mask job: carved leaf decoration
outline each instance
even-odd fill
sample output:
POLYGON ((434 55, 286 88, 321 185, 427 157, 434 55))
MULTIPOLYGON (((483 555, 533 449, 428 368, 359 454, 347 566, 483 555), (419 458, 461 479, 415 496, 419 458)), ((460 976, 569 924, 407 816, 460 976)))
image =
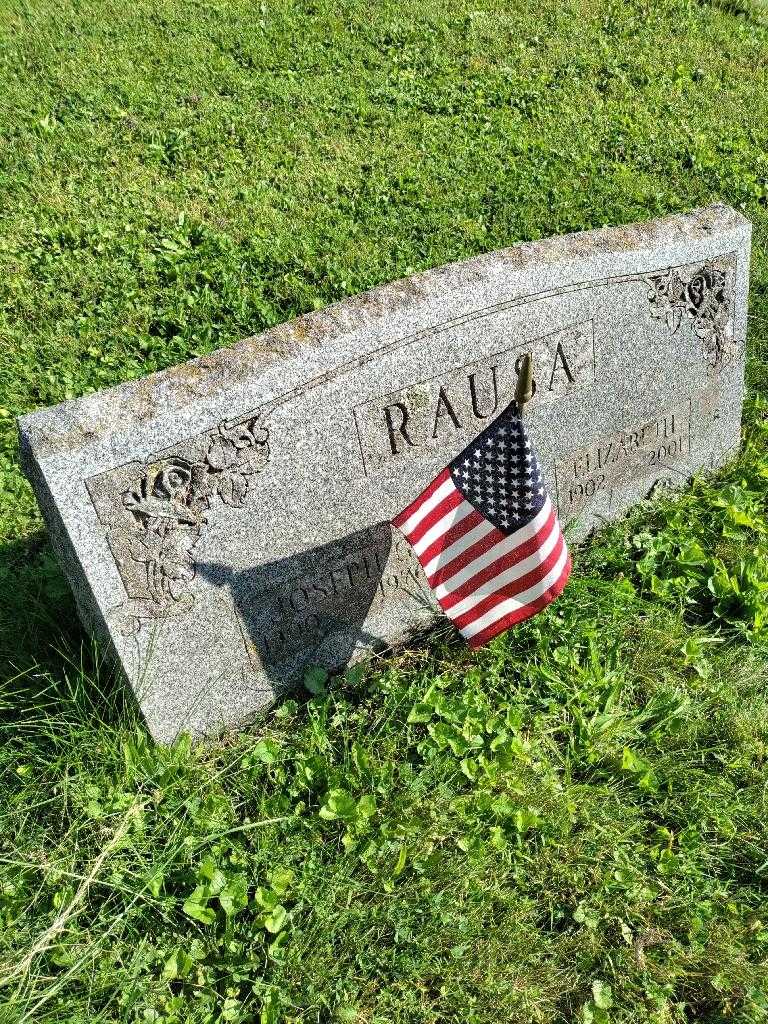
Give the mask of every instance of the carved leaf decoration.
POLYGON ((132 553, 135 551, 134 557, 138 560, 148 561, 151 560, 160 560, 162 550, 164 541, 162 535, 154 530, 148 530, 132 545, 132 553))
POLYGON ((189 582, 195 577, 195 571, 192 565, 184 562, 176 562, 167 560, 161 563, 161 567, 164 574, 170 579, 177 581, 189 582))
POLYGON ((160 555, 163 563, 174 567, 178 565, 191 565, 191 549, 197 542, 199 535, 198 531, 182 530, 174 530, 167 533, 163 539, 160 555))
POLYGON ((724 301, 715 312, 713 319, 718 328, 720 328, 723 332, 727 332, 730 321, 730 308, 728 303, 724 301))
POLYGON ((136 537, 132 539, 129 548, 130 555, 135 561, 142 562, 148 561, 154 557, 150 552, 143 538, 136 537))
POLYGON ((247 477, 239 473, 225 471, 220 476, 218 482, 218 493, 222 501, 227 505, 231 507, 239 507, 243 505, 248 492, 248 482, 247 477))
POLYGON ((129 491, 123 494, 123 502, 125 507, 133 511, 141 504, 142 498, 141 493, 129 491))
POLYGON ((265 426, 255 421, 251 429, 251 434, 256 445, 261 446, 267 445, 269 438, 269 429, 265 426))
POLYGON ((246 455, 242 457, 238 467, 239 471, 249 475, 261 472, 268 461, 269 457, 269 449, 264 446, 253 449, 246 455))
POLYGON ((667 309, 666 316, 666 323, 668 328, 672 334, 675 334, 681 325, 683 313, 683 308, 680 306, 675 306, 667 309))
POLYGON ((683 299, 685 292, 685 284, 680 276, 677 272, 673 272, 669 276, 667 288, 667 292, 669 299, 672 304, 677 304, 683 299))
POLYGON ((229 428, 222 424, 219 428, 220 435, 236 449, 240 449, 260 444, 265 443, 269 434, 268 429, 259 423, 258 416, 248 423, 242 423, 229 428))
POLYGON ((212 441, 207 453, 206 458, 209 465, 213 470, 220 471, 225 469, 232 464, 233 457, 231 445, 227 444, 222 440, 217 438, 212 441))
POLYGON ((168 582, 161 569, 159 562, 154 561, 147 564, 147 569, 148 587, 151 598, 158 604, 164 603, 164 598, 168 588, 168 582))
POLYGON ((192 493, 196 502, 208 508, 208 499, 215 493, 215 489, 208 466, 203 463, 196 463, 192 468, 192 493))

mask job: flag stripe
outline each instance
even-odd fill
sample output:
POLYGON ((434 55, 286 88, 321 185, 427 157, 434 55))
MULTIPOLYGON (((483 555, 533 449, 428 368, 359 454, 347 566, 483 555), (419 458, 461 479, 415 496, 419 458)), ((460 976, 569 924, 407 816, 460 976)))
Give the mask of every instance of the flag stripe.
POLYGON ((431 545, 440 538, 450 529, 475 511, 474 507, 466 500, 462 500, 460 504, 448 511, 426 531, 419 541, 413 544, 413 549, 417 556, 428 550, 431 545))
POLYGON ((444 535, 437 538, 430 547, 421 552, 419 559, 423 566, 426 562, 430 564, 445 548, 447 544, 451 546, 470 543, 466 538, 470 535, 479 524, 487 522, 479 511, 474 510, 471 514, 452 526, 444 535))
POLYGON ((542 610, 556 598, 562 592, 568 581, 571 569, 571 560, 569 556, 560 575, 540 596, 523 604, 473 636, 468 636, 462 631, 472 648, 476 648, 486 643, 497 635, 518 624, 532 617, 542 610))
POLYGON ((466 559, 471 559, 494 545, 506 536, 478 513, 479 521, 472 529, 455 540, 446 538, 447 546, 441 550, 424 565, 425 573, 431 586, 435 586, 447 579, 463 565, 466 559))
POLYGON ((435 575, 428 576, 430 584, 436 591, 438 598, 442 592, 448 593, 455 587, 488 564, 506 553, 516 552, 515 559, 525 557, 533 551, 536 539, 554 514, 549 499, 535 519, 513 534, 507 535, 497 530, 483 538, 474 548, 456 552, 457 556, 450 564, 446 564, 438 580, 435 575), (517 554, 518 547, 523 549, 517 554))
POLYGON ((555 564, 545 576, 537 581, 525 591, 519 593, 496 605, 483 615, 464 626, 460 627, 463 637, 470 639, 507 616, 512 615, 532 602, 544 596, 560 579, 569 560, 567 548, 563 545, 560 555, 555 564))
POLYGON ((545 560, 523 575, 489 595, 463 614, 455 616, 449 608, 447 613, 457 627, 461 629, 491 613, 495 608, 507 601, 527 592, 549 574, 561 557, 565 548, 564 542, 560 534, 555 545, 545 560))
POLYGON ((420 520, 426 514, 455 487, 448 468, 446 468, 425 490, 421 495, 393 520, 393 524, 400 529, 407 536, 420 520), (441 491, 440 496, 436 497, 437 491, 441 491))
POLYGON ((409 542, 414 545, 422 539, 432 527, 436 525, 446 514, 460 505, 465 499, 461 492, 455 488, 451 491, 436 504, 411 530, 408 535, 409 542))
MULTIPOLYGON (((461 599, 477 591, 490 580, 496 590, 497 578, 504 570, 515 566, 519 572, 525 564, 534 565, 537 554, 540 561, 546 557, 545 548, 553 533, 559 532, 553 511, 538 533, 520 544, 514 535, 501 542, 480 557, 471 562, 446 583, 435 588, 436 595, 446 609, 461 599)), ((523 569, 522 575, 528 570, 523 569)))
POLYGON ((440 602, 453 620, 463 625, 467 614, 471 612, 475 618, 481 611, 475 607, 482 604, 483 608, 526 589, 538 578, 544 576, 552 564, 557 558, 563 542, 559 528, 555 527, 538 550, 523 560, 505 568, 493 566, 500 570, 488 581, 474 588, 469 588, 466 596, 462 596, 462 588, 454 595, 450 595, 440 602))
POLYGON ((479 525, 487 524, 487 520, 482 518, 482 513, 475 510, 471 515, 457 523, 442 537, 438 537, 436 541, 418 557, 423 566, 426 562, 429 566, 445 549, 446 545, 458 551, 471 543, 470 538, 475 536, 475 530, 479 525))

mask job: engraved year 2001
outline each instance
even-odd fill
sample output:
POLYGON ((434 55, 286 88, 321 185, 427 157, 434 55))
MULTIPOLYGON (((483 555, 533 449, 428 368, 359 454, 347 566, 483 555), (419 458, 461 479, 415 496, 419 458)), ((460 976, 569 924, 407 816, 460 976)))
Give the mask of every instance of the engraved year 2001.
POLYGON ((601 493, 635 479, 640 481, 661 471, 685 472, 686 459, 690 451, 690 416, 691 404, 688 400, 636 428, 619 431, 560 462, 555 469, 560 515, 566 518, 576 513, 601 493))

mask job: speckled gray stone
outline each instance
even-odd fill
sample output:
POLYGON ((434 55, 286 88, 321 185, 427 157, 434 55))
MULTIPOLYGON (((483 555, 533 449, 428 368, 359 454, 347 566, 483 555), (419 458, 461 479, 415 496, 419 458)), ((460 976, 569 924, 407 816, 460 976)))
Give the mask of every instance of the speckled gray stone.
POLYGON ((739 444, 751 226, 738 212, 720 205, 692 214, 517 246, 386 285, 179 367, 26 416, 19 422, 23 460, 86 626, 114 648, 155 737, 168 742, 183 729, 199 736, 243 723, 299 679, 309 665, 342 666, 368 649, 400 641, 434 620, 435 606, 418 564, 389 522, 513 395, 516 361, 526 350, 534 353, 537 391, 527 410, 529 427, 563 523, 578 537, 647 496, 655 486, 679 485, 698 470, 719 466, 739 444))

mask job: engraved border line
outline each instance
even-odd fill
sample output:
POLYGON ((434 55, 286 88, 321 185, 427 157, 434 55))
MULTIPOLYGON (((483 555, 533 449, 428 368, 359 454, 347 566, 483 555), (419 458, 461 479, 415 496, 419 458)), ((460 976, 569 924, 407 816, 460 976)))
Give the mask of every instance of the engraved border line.
POLYGON ((650 275, 660 274, 700 263, 731 258, 737 260, 737 251, 733 250, 714 256, 693 259, 683 263, 631 274, 617 275, 575 283, 514 298, 462 315, 451 320, 436 324, 415 333, 396 340, 330 369, 287 392, 265 401, 246 415, 227 422, 228 426, 235 425, 241 420, 253 415, 258 411, 270 411, 301 395, 375 359, 426 338, 506 310, 550 298, 598 287, 643 281, 650 275))
MULTIPOLYGON (((530 294, 501 302, 424 329, 412 335, 408 335, 334 367, 290 390, 258 404, 248 411, 229 420, 220 421, 229 429, 257 415, 266 416, 271 411, 351 370, 362 367, 376 358, 412 344, 422 339, 506 310, 557 296, 610 285, 643 281, 650 275, 681 269, 702 262, 731 258, 736 262, 735 277, 738 272, 738 253, 734 250, 716 255, 692 260, 683 263, 632 274, 590 280, 530 294)), ((128 466, 135 462, 144 463, 150 458, 156 458, 178 446, 217 429, 217 424, 213 424, 207 428, 181 438, 147 455, 137 455, 116 466, 87 478, 85 483, 108 472, 128 466)), ((734 344, 745 345, 745 339, 734 340, 734 344)), ((595 351, 592 359, 594 367, 596 356, 595 351)))

